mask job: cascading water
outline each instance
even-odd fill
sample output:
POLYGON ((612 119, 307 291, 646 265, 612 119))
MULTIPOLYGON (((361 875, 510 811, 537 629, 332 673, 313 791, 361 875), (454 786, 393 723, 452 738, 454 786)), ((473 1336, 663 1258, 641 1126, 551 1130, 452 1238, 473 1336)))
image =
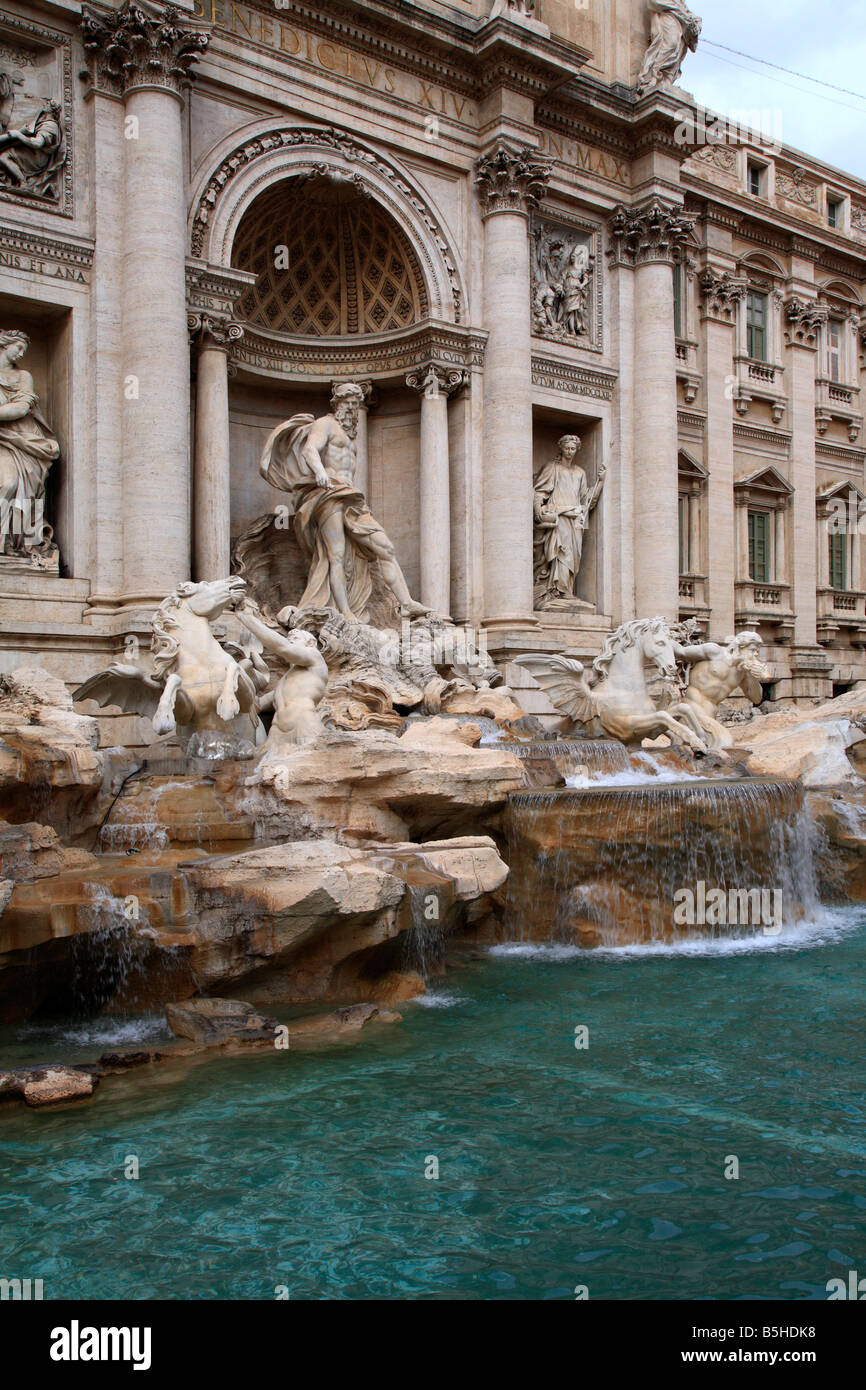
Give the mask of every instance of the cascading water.
POLYGON ((624 745, 614 740, 566 740, 552 739, 547 741, 537 741, 509 745, 509 750, 525 763, 524 779, 527 786, 531 786, 539 776, 552 768, 563 777, 576 776, 588 778, 597 775, 614 774, 627 771, 630 765, 628 753, 624 745))
POLYGON ((143 932, 148 924, 136 897, 118 898, 102 883, 95 882, 84 885, 90 902, 79 910, 86 926, 72 942, 72 970, 70 991, 74 1012, 96 1013, 126 994, 150 949, 150 942, 143 932))
POLYGON ((407 890, 398 909, 398 939, 399 957, 394 966, 403 971, 416 971, 425 980, 441 970, 446 954, 446 925, 456 894, 454 880, 436 870, 422 853, 414 852, 377 855, 372 861, 387 872, 398 874, 406 884, 407 890))
POLYGON ((817 910, 810 824, 799 782, 722 778, 626 786, 597 785, 561 790, 528 790, 511 794, 509 810, 509 875, 506 917, 511 937, 595 946, 759 933, 772 934, 817 910))

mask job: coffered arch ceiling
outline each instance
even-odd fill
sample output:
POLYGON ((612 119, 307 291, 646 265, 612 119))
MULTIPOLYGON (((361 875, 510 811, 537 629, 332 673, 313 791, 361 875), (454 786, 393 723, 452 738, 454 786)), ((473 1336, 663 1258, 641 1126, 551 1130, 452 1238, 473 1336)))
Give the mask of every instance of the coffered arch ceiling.
POLYGON ((257 274, 256 283, 244 294, 237 307, 238 317, 272 333, 324 337, 384 333, 416 324, 429 314, 428 296, 419 260, 404 231, 366 189, 347 177, 316 173, 286 178, 263 190, 244 213, 233 241, 232 266, 257 274))

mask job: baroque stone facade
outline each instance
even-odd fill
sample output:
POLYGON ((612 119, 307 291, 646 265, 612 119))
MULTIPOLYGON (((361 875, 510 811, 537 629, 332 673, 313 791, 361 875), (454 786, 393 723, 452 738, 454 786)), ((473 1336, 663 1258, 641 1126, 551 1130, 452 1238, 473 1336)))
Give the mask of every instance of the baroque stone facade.
MULTIPOLYGON (((339 383, 360 383, 356 481, 393 544, 410 591, 426 605, 477 627, 527 708, 541 708, 539 693, 512 657, 528 652, 594 657, 609 632, 634 617, 693 618, 714 640, 755 629, 765 644, 768 695, 808 698, 866 677, 866 582, 860 549, 865 455, 861 395, 866 317, 866 185, 801 154, 746 139, 702 144, 692 99, 678 86, 701 27, 682 0, 651 0, 631 7, 501 3, 313 5, 271 0, 0 6, 0 330, 25 333, 33 402, 20 418, 37 411, 54 457, 32 489, 46 512, 38 544, 9 543, 0 559, 0 659, 5 670, 32 656, 74 686, 123 655, 171 588, 228 575, 232 548, 256 520, 286 504, 257 467, 273 426, 300 413, 323 417, 339 383), (554 511, 537 486, 565 438, 579 438, 587 514, 564 520, 554 588, 538 553, 554 511)), ((7 491, 25 500, 27 470, 10 465, 7 491)))

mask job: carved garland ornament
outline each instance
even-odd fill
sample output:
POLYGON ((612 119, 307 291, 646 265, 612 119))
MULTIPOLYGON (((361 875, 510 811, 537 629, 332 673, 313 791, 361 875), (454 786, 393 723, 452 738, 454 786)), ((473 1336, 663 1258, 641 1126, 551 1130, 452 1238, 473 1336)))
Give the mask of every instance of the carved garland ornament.
MULTIPOLYGON (((429 231, 443 260, 450 284, 456 322, 461 323, 462 296, 455 268, 442 233, 422 202, 392 168, 373 153, 358 146, 348 137, 332 127, 310 128, 284 127, 247 141, 225 158, 209 181, 198 203, 191 236, 192 255, 200 257, 212 211, 227 186, 240 171, 269 151, 282 148, 319 148, 333 151, 349 162, 365 165, 387 181, 396 192, 409 203, 429 231)), ((360 188, 364 186, 360 174, 354 177, 360 188)), ((325 161, 316 172, 325 172, 328 167, 325 161)))

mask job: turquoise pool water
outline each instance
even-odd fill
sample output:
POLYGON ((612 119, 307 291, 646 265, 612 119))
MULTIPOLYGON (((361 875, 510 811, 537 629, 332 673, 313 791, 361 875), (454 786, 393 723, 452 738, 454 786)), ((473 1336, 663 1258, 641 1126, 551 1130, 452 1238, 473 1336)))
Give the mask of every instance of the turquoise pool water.
MULTIPOLYGON (((558 948, 508 948, 466 963, 432 985, 428 1003, 404 1006, 404 1023, 367 1036, 354 1048, 315 1055, 283 1053, 199 1064, 184 1073, 110 1083, 88 1107, 40 1114, 12 1105, 0 1110, 0 1275, 45 1279, 45 1298, 271 1299, 280 1285, 294 1298, 572 1299, 579 1284, 595 1299, 825 1299, 827 1280, 855 1267, 866 1276, 866 1032, 866 914, 849 910, 781 938, 698 947, 677 953, 634 949, 584 955, 558 948), (138 1181, 123 1178, 124 1161, 132 1153, 141 1161, 138 1181), (574 1048, 578 1025, 589 1028, 589 1048, 574 1048), (725 1179, 726 1160, 739 1159, 739 1179, 725 1179), (439 1159, 439 1179, 424 1177, 430 1155, 439 1159)), ((2 1054, 47 1053, 49 1038, 28 1034, 2 1054)), ((85 1033, 75 1050, 93 1055, 85 1033)))

